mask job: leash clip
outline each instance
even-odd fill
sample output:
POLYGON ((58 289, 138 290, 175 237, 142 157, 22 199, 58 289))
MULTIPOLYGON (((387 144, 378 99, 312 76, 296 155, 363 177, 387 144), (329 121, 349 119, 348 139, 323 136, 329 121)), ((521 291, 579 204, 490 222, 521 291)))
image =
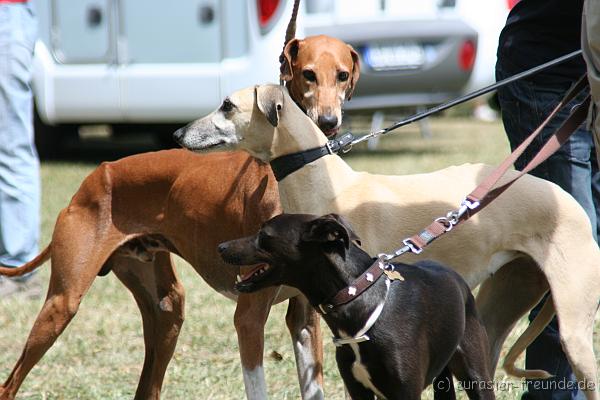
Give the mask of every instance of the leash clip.
POLYGON ((341 138, 329 140, 327 146, 330 154, 334 154, 340 152, 340 151, 344 154, 348 152, 352 149, 353 145, 354 137, 352 133, 348 132, 340 137, 341 138))
POLYGON ((465 197, 462 201, 459 208, 455 213, 456 217, 457 220, 461 218, 467 211, 468 210, 473 210, 479 207, 480 206, 480 202, 471 200, 467 197, 465 197))
POLYGON ((480 202, 476 200, 471 200, 467 197, 464 198, 461 205, 463 205, 467 207, 468 209, 472 210, 480 206, 480 202))
POLYGON ((353 146, 354 139, 354 135, 350 132, 348 132, 342 136, 338 141, 341 151, 344 154, 352 150, 353 146))
POLYGON ((435 221, 440 223, 444 226, 445 230, 445 232, 448 232, 452 230, 455 224, 455 223, 452 218, 451 214, 450 212, 448 217, 440 217, 435 219, 435 221))
POLYGON ((403 244, 407 246, 413 254, 419 254, 424 250, 418 246, 409 238, 403 240, 403 244))

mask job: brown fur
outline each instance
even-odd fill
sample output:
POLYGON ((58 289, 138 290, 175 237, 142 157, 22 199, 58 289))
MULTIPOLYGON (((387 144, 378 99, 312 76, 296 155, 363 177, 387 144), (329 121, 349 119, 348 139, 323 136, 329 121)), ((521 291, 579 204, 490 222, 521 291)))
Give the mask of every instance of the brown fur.
MULTIPOLYGON (((281 211, 275 182, 269 167, 242 153, 198 155, 180 149, 132 156, 112 163, 104 163, 87 177, 57 220, 51 243, 37 258, 20 269, 2 268, 0 273, 14 276, 34 269, 51 257, 52 274, 46 300, 30 334, 21 357, 0 391, 0 400, 13 399, 26 375, 51 346, 77 312, 80 301, 99 272, 111 269, 133 294, 143 316, 146 357, 135 399, 159 399, 163 377, 175 346, 183 318, 184 289, 176 275, 168 250, 177 253, 192 265, 212 288, 231 297, 237 297, 233 287, 236 274, 226 268, 215 250, 218 243, 256 231, 262 222, 281 211), (137 241, 142 244, 152 243, 150 258, 136 257, 130 246, 137 241)), ((297 293, 284 290, 276 299, 277 289, 260 293, 239 295, 234 320, 238 334, 242 361, 245 368, 252 369, 262 364, 263 346, 263 328, 271 305, 297 293)), ((292 297, 288 320, 304 320, 307 314, 303 307, 303 301, 292 297)), ((321 344, 319 331, 313 334, 317 348, 321 344)), ((321 371, 317 368, 316 379, 321 381, 321 371)), ((292 331, 304 328, 293 324, 292 331)))
POLYGON ((289 41, 283 50, 284 60, 281 67, 281 79, 285 81, 290 94, 311 119, 317 124, 326 135, 331 136, 338 132, 342 119, 342 106, 345 100, 351 98, 360 74, 360 67, 358 55, 351 46, 337 39, 323 35, 308 37, 302 40, 297 38, 289 41), (329 116, 335 116, 337 124, 332 128, 323 125, 323 118, 329 116), (311 80, 304 77, 306 73, 312 73, 315 79, 311 80))

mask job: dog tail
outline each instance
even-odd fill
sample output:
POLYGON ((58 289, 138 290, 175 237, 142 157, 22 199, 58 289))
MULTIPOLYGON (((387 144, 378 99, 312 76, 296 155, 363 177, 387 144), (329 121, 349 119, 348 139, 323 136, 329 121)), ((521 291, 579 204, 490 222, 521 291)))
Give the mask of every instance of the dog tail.
MULTIPOLYGON (((284 60, 284 54, 285 48, 289 41, 295 38, 296 30, 296 23, 300 0, 295 0, 293 8, 292 15, 288 24, 286 31, 284 43, 282 51, 279 57, 280 64, 283 64, 284 60)), ((281 81, 280 84, 284 84, 281 81)))
POLYGON ((15 268, 0 266, 0 275, 4 276, 11 277, 21 276, 32 271, 36 269, 49 259, 51 256, 51 243, 40 253, 34 259, 27 263, 15 268))
POLYGON ((547 371, 541 370, 526 370, 515 367, 515 362, 518 357, 537 337, 550 322, 555 315, 555 311, 552 297, 550 294, 538 314, 513 345, 506 356, 503 365, 503 367, 507 374, 520 378, 533 379, 545 379, 553 377, 547 371))

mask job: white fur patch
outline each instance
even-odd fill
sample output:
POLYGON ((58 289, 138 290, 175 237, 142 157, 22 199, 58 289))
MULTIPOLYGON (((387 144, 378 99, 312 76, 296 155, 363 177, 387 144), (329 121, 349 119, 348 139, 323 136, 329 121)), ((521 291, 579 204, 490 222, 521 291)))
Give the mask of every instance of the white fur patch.
POLYGON ((299 334, 300 340, 297 340, 293 343, 300 386, 302 394, 302 398, 306 400, 323 400, 324 396, 323 389, 314 378, 316 365, 312 355, 310 341, 311 340, 309 332, 304 328, 299 334))
POLYGON ((267 391, 263 367, 259 366, 251 370, 243 368, 243 376, 246 394, 248 400, 262 400, 267 399, 267 391))
MULTIPOLYGON (((347 345, 349 345, 353 351, 355 356, 355 360, 352 365, 351 370, 354 378, 364 386, 374 392, 378 397, 382 399, 387 399, 383 395, 374 385, 371 380, 371 377, 365 365, 363 364, 361 359, 359 345, 356 343, 351 343, 347 345)), ((347 333, 343 331, 339 331, 340 337, 345 338, 351 338, 347 333)))

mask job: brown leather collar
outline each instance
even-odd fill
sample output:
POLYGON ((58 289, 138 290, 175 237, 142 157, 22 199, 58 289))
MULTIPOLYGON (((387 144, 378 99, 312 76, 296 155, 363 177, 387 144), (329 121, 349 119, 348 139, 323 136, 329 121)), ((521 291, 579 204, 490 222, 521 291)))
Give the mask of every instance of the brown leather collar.
POLYGON ((339 291, 329 302, 325 303, 319 304, 318 309, 324 314, 326 314, 338 306, 348 303, 358 297, 376 282, 384 273, 386 267, 386 263, 382 259, 378 258, 370 267, 357 278, 347 287, 339 291))

